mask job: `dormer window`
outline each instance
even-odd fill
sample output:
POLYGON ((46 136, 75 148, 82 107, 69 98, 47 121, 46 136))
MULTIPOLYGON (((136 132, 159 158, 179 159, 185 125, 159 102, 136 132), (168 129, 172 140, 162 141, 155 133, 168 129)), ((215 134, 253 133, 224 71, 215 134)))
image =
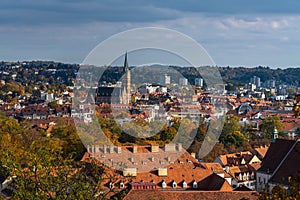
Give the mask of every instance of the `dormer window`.
POLYGON ((254 179, 254 172, 252 172, 251 177, 251 179, 254 179))
POLYGON ((183 187, 184 189, 187 188, 187 184, 185 180, 183 183, 183 187))
POLYGON ((162 184, 162 188, 165 189, 167 185, 165 181, 163 181, 162 184))
POLYGON ((177 187, 177 184, 174 180, 172 186, 174 189, 177 187))
POLYGON ((243 180, 246 180, 247 178, 246 172, 243 176, 243 180))
POLYGON ((242 174, 239 174, 238 180, 239 179, 241 182, 242 178, 242 174))
POLYGON ((193 182, 193 187, 194 189, 198 188, 198 185, 196 181, 193 182))
POLYGON ((124 183, 122 182, 120 182, 120 188, 123 189, 124 187, 124 183))
POLYGON ((114 183, 110 182, 109 184, 109 188, 112 189, 114 188, 114 183))

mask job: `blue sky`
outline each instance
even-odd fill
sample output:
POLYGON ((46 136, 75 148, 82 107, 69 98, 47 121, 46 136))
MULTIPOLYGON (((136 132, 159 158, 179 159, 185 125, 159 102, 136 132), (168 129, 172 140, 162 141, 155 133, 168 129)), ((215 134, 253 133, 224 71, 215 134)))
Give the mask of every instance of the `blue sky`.
POLYGON ((100 1, 92 0, 45 0, 41 1, 35 0, 1 0, 0 5, 0 60, 10 61, 25 60, 51 60, 72 63, 81 63, 87 54, 98 44, 113 34, 130 29, 148 26, 165 27, 179 31, 195 39, 207 50, 217 65, 224 66, 261 66, 279 67, 300 66, 300 0, 254 0, 250 1, 240 0, 163 0, 104 0, 100 1))

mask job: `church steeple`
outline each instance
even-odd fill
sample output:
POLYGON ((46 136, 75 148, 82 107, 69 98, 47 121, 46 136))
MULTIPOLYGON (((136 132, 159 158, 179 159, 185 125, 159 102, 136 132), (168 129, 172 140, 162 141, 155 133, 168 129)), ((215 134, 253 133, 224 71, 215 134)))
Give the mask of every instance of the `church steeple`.
POLYGON ((274 130, 272 134, 272 142, 275 142, 278 137, 278 131, 275 127, 274 130))
POLYGON ((128 61, 127 55, 127 51, 126 50, 124 63, 123 70, 125 72, 127 72, 129 70, 128 61))
POLYGON ((125 54, 125 58, 124 62, 123 71, 124 72, 122 84, 122 97, 120 103, 125 104, 129 104, 131 101, 131 93, 130 95, 131 89, 131 77, 129 68, 128 64, 127 51, 125 54))

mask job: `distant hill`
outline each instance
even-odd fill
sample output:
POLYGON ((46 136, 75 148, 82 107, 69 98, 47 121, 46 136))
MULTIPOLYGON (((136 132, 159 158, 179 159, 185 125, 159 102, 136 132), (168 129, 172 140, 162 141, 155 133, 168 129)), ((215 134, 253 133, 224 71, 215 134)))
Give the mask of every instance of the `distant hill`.
MULTIPOLYGON (((32 83, 36 83, 40 80, 42 83, 49 82, 57 82, 64 83, 67 85, 71 85, 77 71, 80 66, 77 64, 69 64, 57 63, 50 61, 33 61, 29 62, 26 62, 26 64, 18 62, 0 62, 0 80, 3 79, 7 81, 12 79, 10 75, 14 73, 17 74, 16 81, 22 84, 29 84, 27 80, 31 79, 32 83), (19 68, 13 68, 17 65, 22 66, 19 68), (57 69, 55 74, 52 69, 57 69)), ((218 67, 220 73, 225 83, 235 86, 240 86, 248 83, 253 76, 260 77, 262 82, 272 79, 289 84, 299 83, 300 79, 300 68, 274 69, 267 67, 263 67, 258 67, 253 68, 241 67, 218 67)), ((137 68, 131 67, 133 76, 132 78, 137 78, 141 82, 148 82, 152 80, 159 80, 159 76, 164 73, 169 74, 173 80, 173 82, 177 82, 178 77, 183 76, 188 79, 190 84, 194 83, 195 78, 201 77, 198 71, 193 67, 184 67, 172 66, 168 67, 164 66, 154 65, 149 68, 145 67, 141 70, 137 70, 137 68), (137 73, 134 73, 135 69, 137 73)), ((123 74, 122 67, 108 67, 100 79, 100 81, 113 82, 119 81, 123 74)))
POLYGON ((219 67, 219 70, 223 78, 224 82, 229 83, 229 82, 235 85, 242 85, 246 83, 254 76, 260 77, 262 82, 264 82, 271 79, 275 79, 275 80, 290 84, 295 83, 299 83, 300 79, 300 68, 275 69, 271 69, 268 67, 257 67, 253 68, 239 67, 235 68, 229 67, 219 67))

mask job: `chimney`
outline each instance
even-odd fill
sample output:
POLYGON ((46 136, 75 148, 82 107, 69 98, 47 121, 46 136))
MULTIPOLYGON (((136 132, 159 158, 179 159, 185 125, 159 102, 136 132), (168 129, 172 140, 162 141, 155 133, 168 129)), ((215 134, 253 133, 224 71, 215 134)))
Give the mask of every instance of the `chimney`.
POLYGON ((95 148, 95 154, 99 153, 99 145, 96 145, 95 148))
POLYGON ((93 145, 91 145, 91 153, 93 153, 94 155, 95 151, 95 146, 93 145))
POLYGON ((167 168, 158 168, 158 176, 167 176, 168 172, 167 174, 167 168))
POLYGON ((159 145, 151 145, 151 152, 159 152, 159 145))
POLYGON ((177 145, 177 149, 180 153, 182 150, 182 145, 183 144, 179 143, 177 145))
POLYGON ((226 166, 225 169, 226 172, 229 173, 229 166, 226 166))
POLYGON ((105 145, 103 145, 103 153, 106 154, 107 152, 107 146, 105 145))
POLYGON ((138 146, 134 145, 136 146, 133 146, 133 153, 137 153, 138 151, 138 146))
POLYGON ((196 154, 193 152, 192 151, 191 156, 194 158, 196 158, 196 154))
POLYGON ((91 153, 91 146, 89 145, 87 145, 87 152, 90 153, 91 153))
POLYGON ((175 152, 176 150, 176 144, 171 144, 173 143, 169 144, 165 144, 165 148, 164 146, 165 152, 175 152))
POLYGON ((110 145, 109 150, 111 154, 114 153, 114 146, 112 145, 110 145))
POLYGON ((117 152, 119 155, 122 151, 121 146, 118 146, 117 148, 117 152))

